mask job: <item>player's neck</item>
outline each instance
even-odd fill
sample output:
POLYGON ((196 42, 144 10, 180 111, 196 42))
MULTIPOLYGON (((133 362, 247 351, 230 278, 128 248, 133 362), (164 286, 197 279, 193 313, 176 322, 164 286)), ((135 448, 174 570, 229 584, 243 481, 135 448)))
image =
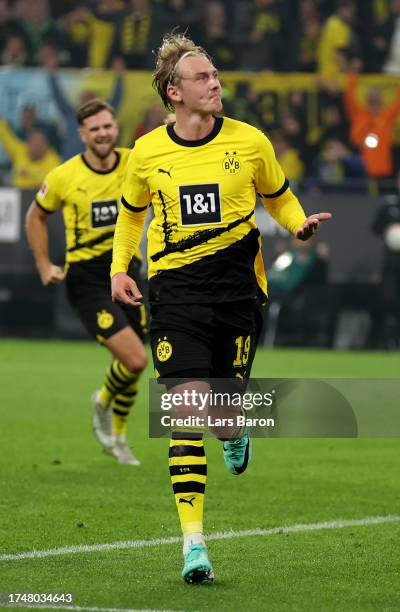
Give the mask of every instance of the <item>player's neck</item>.
POLYGON ((86 161, 90 167, 97 171, 104 172, 112 169, 116 162, 116 153, 113 149, 106 158, 99 158, 92 150, 88 149, 84 151, 84 156, 86 161))
POLYGON ((176 112, 176 122, 173 128, 175 133, 181 138, 185 140, 200 140, 208 136, 213 130, 215 123, 215 118, 213 115, 201 116, 197 114, 187 115, 176 112))

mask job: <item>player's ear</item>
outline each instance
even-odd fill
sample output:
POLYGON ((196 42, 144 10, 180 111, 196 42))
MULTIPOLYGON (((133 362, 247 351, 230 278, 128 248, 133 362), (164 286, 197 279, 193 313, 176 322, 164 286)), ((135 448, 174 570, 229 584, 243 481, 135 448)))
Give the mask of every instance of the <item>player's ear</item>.
POLYGON ((83 126, 80 126, 78 129, 78 133, 80 138, 82 142, 86 144, 85 130, 84 130, 83 126))
POLYGON ((172 84, 170 83, 167 87, 166 92, 168 96, 173 103, 180 102, 182 101, 182 97, 179 90, 178 86, 176 84, 172 84))

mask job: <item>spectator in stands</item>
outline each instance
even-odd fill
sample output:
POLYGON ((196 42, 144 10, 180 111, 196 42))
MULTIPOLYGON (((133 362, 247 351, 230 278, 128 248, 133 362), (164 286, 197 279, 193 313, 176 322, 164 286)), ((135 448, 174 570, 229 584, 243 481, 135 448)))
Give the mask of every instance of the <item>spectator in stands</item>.
POLYGON ((33 104, 28 104, 23 107, 21 114, 19 126, 15 131, 16 136, 21 140, 26 142, 29 138, 30 134, 33 130, 38 130, 45 133, 50 146, 58 151, 60 147, 60 140, 56 126, 46 121, 43 121, 38 118, 36 108, 33 104))
POLYGON ((354 152, 347 145, 336 138, 332 138, 325 141, 318 156, 314 161, 315 172, 319 180, 326 186, 334 186, 339 184, 348 178, 352 179, 364 177, 364 167, 363 162, 359 154, 354 152))
MULTIPOLYGON (((159 49, 164 33, 172 30, 179 24, 180 29, 184 32, 187 28, 194 40, 201 40, 203 35, 203 31, 202 27, 204 8, 206 4, 201 0, 158 0, 157 4, 153 2, 154 5, 152 13, 152 27, 150 49, 159 49)), ((229 1, 231 6, 233 3, 229 1)))
POLYGON ((58 155, 55 150, 49 147, 46 134, 38 129, 34 129, 30 132, 26 143, 19 139, 10 128, 5 121, 0 119, 0 141, 3 145, 12 163, 12 186, 23 189, 35 189, 39 187, 47 173, 52 169, 61 163, 61 159, 58 155))
POLYGON ((58 23, 64 34, 69 58, 69 65, 80 68, 88 65, 88 42, 90 38, 91 24, 91 14, 83 2, 77 6, 59 19, 58 23))
POLYGON ((213 0, 205 4, 203 24, 204 26, 204 45, 220 70, 232 70, 236 68, 237 62, 237 53, 235 48, 232 44, 229 37, 227 27, 227 18, 224 5, 221 1, 213 0))
POLYGON ((300 119, 291 111, 282 114, 280 130, 290 145, 292 147, 299 151, 302 157, 305 151, 306 141, 307 136, 306 131, 306 125, 302 125, 300 119))
POLYGON ((334 13, 338 6, 338 0, 315 0, 317 8, 322 20, 325 21, 334 13))
POLYGON ((6 40, 4 46, 1 56, 1 65, 16 68, 20 68, 29 65, 29 56, 24 37, 20 34, 10 34, 6 40))
POLYGON ((319 44, 321 32, 321 21, 314 0, 300 0, 299 7, 299 15, 297 31, 295 35, 297 52, 295 57, 293 66, 297 71, 306 72, 315 72, 317 68, 317 63, 318 57, 317 52, 319 44))
POLYGON ((22 30, 26 40, 30 55, 34 58, 42 44, 46 42, 55 41, 59 38, 59 33, 53 20, 51 19, 49 11, 48 0, 23 0, 20 4, 20 9, 22 30))
POLYGON ((115 27, 112 46, 111 57, 119 57, 123 59, 128 69, 147 69, 151 64, 150 33, 152 17, 152 8, 149 0, 129 0, 127 8, 116 16, 115 27))
POLYGON ((344 71, 342 63, 343 59, 342 52, 345 51, 355 50, 357 46, 355 33, 352 26, 355 16, 355 6, 353 0, 339 0, 336 12, 327 19, 322 28, 319 47, 318 48, 318 71, 324 77, 332 77, 344 71))
POLYGON ((294 189, 304 176, 304 165, 297 150, 291 146, 287 139, 278 131, 276 131, 271 133, 271 140, 275 150, 276 157, 279 162, 286 177, 289 180, 291 188, 294 189))
MULTIPOLYGON (((366 103, 362 103, 357 95, 358 83, 358 74, 354 72, 348 75, 347 85, 344 94, 344 100, 350 124, 350 143, 360 150, 365 166, 367 176, 378 181, 380 189, 384 189, 385 180, 394 176, 393 152, 394 125, 400 112, 400 85, 394 100, 388 105, 384 106, 381 90, 375 87, 368 89, 366 103)), ((359 65, 355 63, 354 67, 359 69, 359 65)))
POLYGON ((229 114, 233 116, 236 120, 248 122, 255 126, 261 126, 260 114, 258 106, 259 98, 257 93, 252 86, 251 82, 242 80, 236 83, 234 94, 229 104, 230 108, 229 114))
MULTIPOLYGON (((49 56, 49 62, 43 66, 48 69, 49 86, 53 96, 54 101, 65 122, 65 133, 62 140, 61 151, 63 159, 67 159, 83 151, 83 145, 79 137, 75 109, 64 93, 60 85, 57 73, 57 65, 54 61, 54 56, 49 56)), ((122 67, 120 64, 115 72, 116 76, 113 93, 110 99, 111 106, 117 111, 121 103, 123 92, 123 80, 122 67)), ((96 92, 88 91, 83 91, 80 96, 80 100, 77 106, 81 105, 90 99, 96 97, 96 92)))
MULTIPOLYGON (((134 138, 135 140, 159 126, 163 125, 165 122, 165 109, 161 105, 157 103, 150 106, 146 112, 143 119, 142 123, 138 125, 135 131, 134 138)), ((172 122, 176 121, 174 118, 172 122)))
POLYGON ((378 211, 372 228, 375 233, 382 237, 385 247, 379 296, 380 296, 379 310, 376 314, 375 344, 389 348, 400 348, 400 342, 400 170, 397 174, 397 193, 384 198, 378 211))
POLYGON ((269 310, 267 311, 265 341, 267 345, 272 346, 276 343, 285 345, 289 341, 289 345, 302 346, 316 345, 329 346, 329 340, 332 314, 326 304, 325 294, 328 280, 329 260, 329 250, 326 243, 317 242, 313 239, 306 244, 298 245, 293 240, 289 241, 284 251, 279 254, 269 268, 268 277, 268 286, 270 298, 269 310))
POLYGON ((298 241, 292 240, 283 245, 284 249, 282 252, 278 253, 276 258, 269 268, 268 275, 268 281, 269 293, 273 302, 277 301, 283 305, 291 302, 294 295, 299 296, 307 286, 324 286, 327 282, 328 264, 329 252, 326 243, 318 242, 312 239, 306 243, 298 244, 298 241))
MULTIPOLYGON (((279 112, 278 108, 279 100, 279 96, 278 92, 268 89, 263 89, 262 91, 256 92, 254 83, 250 83, 248 92, 249 96, 248 101, 250 102, 249 109, 253 109, 256 114, 253 125, 266 132, 272 129, 278 129, 279 112)), ((244 117, 243 117, 244 122, 249 120, 244 117)))
POLYGON ((36 60, 39 66, 44 67, 52 65, 58 67, 61 58, 65 62, 66 57, 65 50, 60 50, 58 46, 51 42, 45 42, 39 49, 36 55, 36 60))
POLYGON ((389 0, 370 1, 360 0, 360 14, 363 18, 359 20, 359 28, 363 49, 363 54, 364 72, 377 73, 382 72, 383 65, 386 59, 393 31, 393 19, 390 12, 389 0))
POLYGON ((14 19, 13 13, 10 7, 8 0, 0 0, 0 54, 2 54, 5 46, 10 36, 22 35, 21 27, 19 23, 14 19))
POLYGON ((387 73, 400 75, 400 0, 392 0, 391 6, 392 10, 392 19, 393 29, 391 35, 390 43, 387 60, 384 66, 384 71, 387 73))
POLYGON ((328 100, 324 103, 321 104, 321 124, 319 136, 319 143, 324 144, 327 140, 338 139, 347 146, 349 146, 349 128, 345 111, 340 96, 338 100, 334 99, 328 100))
POLYGON ((251 2, 239 4, 236 19, 236 30, 235 41, 239 46, 239 70, 279 70, 282 57, 281 52, 281 37, 282 23, 279 4, 279 0, 254 0, 251 2))
POLYGON ((307 118, 308 113, 308 109, 307 100, 305 92, 299 89, 295 89, 287 93, 287 100, 288 110, 289 114, 293 116, 301 125, 304 133, 306 133, 308 121, 307 118))
POLYGON ((125 9, 125 3, 121 0, 99 0, 89 11, 87 3, 83 2, 76 8, 64 17, 61 22, 66 30, 69 38, 73 53, 77 57, 80 66, 87 65, 94 68, 103 68, 107 67, 110 60, 116 28, 116 23, 125 9))

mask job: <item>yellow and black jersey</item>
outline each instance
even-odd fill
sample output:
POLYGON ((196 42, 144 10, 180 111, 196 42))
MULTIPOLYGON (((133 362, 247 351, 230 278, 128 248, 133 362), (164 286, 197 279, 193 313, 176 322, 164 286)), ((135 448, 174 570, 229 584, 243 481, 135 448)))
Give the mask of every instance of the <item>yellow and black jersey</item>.
MULTIPOLYGON (((114 232, 119 209, 122 182, 130 150, 125 148, 117 148, 116 153, 116 162, 110 170, 102 172, 94 169, 90 166, 83 155, 77 155, 57 167, 48 173, 35 199, 38 206, 47 213, 53 213, 58 209, 62 209, 66 235, 66 260, 67 264, 92 260, 112 251, 114 232)), ((140 258, 138 250, 135 255, 140 258)))
POLYGON ((216 118, 213 130, 207 137, 196 141, 183 140, 175 133, 173 125, 162 126, 137 140, 129 158, 122 190, 122 207, 115 238, 112 272, 126 271, 131 251, 135 248, 139 234, 135 229, 143 223, 146 209, 152 202, 154 215, 148 230, 148 260, 150 299, 152 303, 198 302, 224 302, 251 298, 257 296, 257 284, 266 294, 266 280, 261 258, 259 233, 253 218, 257 192, 276 219, 285 210, 284 226, 295 232, 305 220, 304 212, 290 189, 269 141, 259 130, 247 124, 227 118, 216 118), (286 209, 290 204, 290 216, 286 209))

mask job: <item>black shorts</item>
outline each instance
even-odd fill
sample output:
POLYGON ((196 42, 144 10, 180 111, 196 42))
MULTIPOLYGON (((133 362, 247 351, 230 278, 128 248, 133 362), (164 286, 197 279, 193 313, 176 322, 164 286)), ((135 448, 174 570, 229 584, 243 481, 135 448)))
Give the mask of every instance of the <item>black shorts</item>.
POLYGON ((247 301, 207 305, 191 304, 152 306, 151 313, 150 338, 156 375, 162 378, 180 377, 189 378, 188 372, 202 372, 201 378, 249 378, 259 335, 261 318, 258 303, 254 300, 247 301))
MULTIPOLYGON (((113 302, 111 296, 111 283, 109 273, 111 260, 110 255, 106 255, 86 262, 78 262, 70 265, 66 279, 67 297, 88 332, 101 343, 129 325, 143 341, 147 332, 147 319, 145 306, 135 307, 113 302)), ((138 259, 133 259, 129 267, 128 274, 138 283, 140 263, 138 259)))

